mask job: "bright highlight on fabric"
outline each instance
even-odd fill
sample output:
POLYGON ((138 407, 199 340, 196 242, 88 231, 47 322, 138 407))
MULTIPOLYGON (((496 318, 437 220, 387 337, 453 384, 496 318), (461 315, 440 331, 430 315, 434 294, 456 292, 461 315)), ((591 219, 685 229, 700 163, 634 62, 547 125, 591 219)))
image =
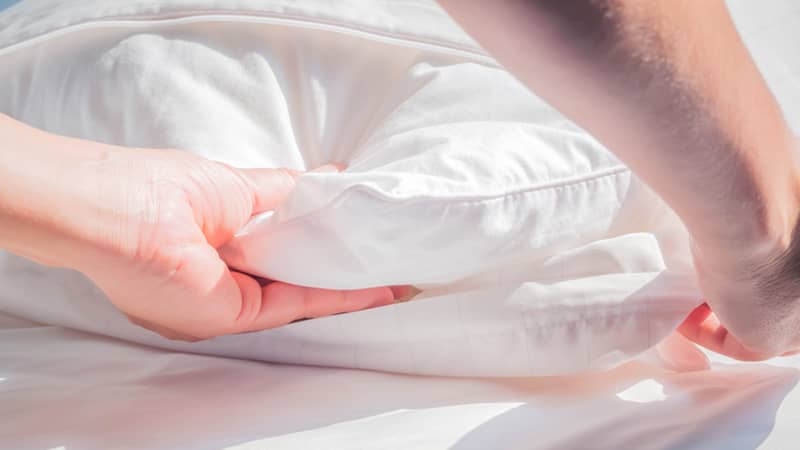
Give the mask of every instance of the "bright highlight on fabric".
POLYGON ((648 403, 664 401, 667 397, 664 393, 664 385, 653 379, 647 379, 633 385, 617 394, 617 397, 624 401, 636 403, 648 403))

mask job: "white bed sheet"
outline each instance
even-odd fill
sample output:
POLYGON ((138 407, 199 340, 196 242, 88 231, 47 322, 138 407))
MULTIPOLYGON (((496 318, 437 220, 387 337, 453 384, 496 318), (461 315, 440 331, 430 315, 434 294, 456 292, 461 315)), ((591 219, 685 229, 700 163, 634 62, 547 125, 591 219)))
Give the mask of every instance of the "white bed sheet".
MULTIPOLYGON (((612 371, 565 378, 492 379, 461 379, 407 376, 364 371, 276 365, 159 350, 107 338, 0 316, 0 449, 169 449, 432 448, 483 449, 487 448, 710 449, 796 448, 800 432, 800 356, 755 364, 737 363, 712 355, 712 369, 678 374, 637 361, 612 371)), ((737 21, 796 129, 800 130, 800 94, 800 4, 792 0, 761 2, 730 0, 737 21)))
POLYGON ((800 357, 764 364, 716 364, 708 371, 673 373, 636 361, 610 372, 571 377, 512 379, 469 379, 420 377, 341 369, 276 365, 160 350, 57 327, 41 326, 5 317, 0 322, 0 448, 7 449, 311 449, 315 448, 368 449, 450 448, 459 449, 518 448, 597 449, 713 449, 794 448, 800 421, 800 357))

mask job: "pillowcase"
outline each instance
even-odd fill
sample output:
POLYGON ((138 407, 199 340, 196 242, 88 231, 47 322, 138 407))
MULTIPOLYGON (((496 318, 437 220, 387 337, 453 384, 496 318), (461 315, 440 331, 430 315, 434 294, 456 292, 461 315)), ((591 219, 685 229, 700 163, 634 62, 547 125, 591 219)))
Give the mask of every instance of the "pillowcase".
POLYGON ((253 219, 221 253, 230 265, 246 272, 303 285, 340 289, 411 284, 423 290, 415 301, 373 310, 297 323, 282 328, 191 344, 168 341, 129 324, 86 279, 74 272, 45 268, 6 254, 0 268, 0 310, 26 318, 179 350, 269 361, 327 365, 441 375, 500 376, 549 375, 612 367, 651 348, 671 332, 700 299, 687 257, 685 233, 674 215, 606 149, 527 90, 469 40, 432 1, 372 2, 355 18, 345 4, 191 0, 84 2, 79 6, 54 1, 18 5, 0 16, 0 26, 13 23, 15 32, 0 31, 0 110, 25 122, 56 133, 135 147, 179 148, 241 167, 289 167, 306 170, 335 160, 349 165, 342 174, 304 174, 285 205, 253 219))

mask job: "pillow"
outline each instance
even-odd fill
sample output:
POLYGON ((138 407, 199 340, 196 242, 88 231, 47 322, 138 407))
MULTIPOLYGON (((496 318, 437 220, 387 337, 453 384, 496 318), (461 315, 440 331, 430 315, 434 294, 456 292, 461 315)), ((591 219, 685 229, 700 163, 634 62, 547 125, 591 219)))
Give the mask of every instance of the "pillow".
POLYGON ((354 16, 344 4, 202 0, 82 2, 79 7, 53 0, 20 4, 1 15, 0 36, 0 111, 35 126, 62 134, 135 147, 179 148, 241 167, 278 166, 307 169, 335 160, 349 165, 342 174, 305 174, 284 206, 252 220, 221 253, 228 263, 243 271, 298 284, 330 288, 410 284, 423 290, 415 301, 367 311, 297 323, 282 328, 193 344, 170 342, 128 323, 87 280, 73 272, 45 268, 9 255, 1 260, 0 310, 22 317, 178 350, 263 360, 443 375, 498 376, 549 375, 611 367, 646 351, 670 333, 699 300, 687 255, 685 234, 675 216, 606 149, 527 90, 469 40, 432 1, 371 2, 354 16))

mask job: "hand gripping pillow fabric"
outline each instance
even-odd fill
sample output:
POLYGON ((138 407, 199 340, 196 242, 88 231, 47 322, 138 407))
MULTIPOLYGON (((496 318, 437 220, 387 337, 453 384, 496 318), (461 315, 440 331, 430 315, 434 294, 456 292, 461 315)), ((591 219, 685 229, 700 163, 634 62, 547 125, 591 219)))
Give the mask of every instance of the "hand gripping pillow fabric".
POLYGON ((348 164, 341 174, 304 174, 290 198, 277 210, 254 218, 221 253, 231 266, 249 273, 308 286, 343 288, 409 284, 422 290, 415 300, 378 309, 296 323, 282 328, 190 344, 168 341, 128 323, 87 280, 74 272, 45 268, 6 254, 0 267, 0 310, 31 319, 172 349, 269 361, 338 366, 440 375, 485 376, 549 375, 612 367, 650 349, 670 333, 699 301, 687 255, 685 234, 673 214, 607 150, 527 90, 479 49, 432 1, 307 2, 210 0, 62 1, 24 1, 0 15, 0 112, 51 132, 133 147, 178 148, 240 167, 287 167, 306 170, 332 161, 348 164))

